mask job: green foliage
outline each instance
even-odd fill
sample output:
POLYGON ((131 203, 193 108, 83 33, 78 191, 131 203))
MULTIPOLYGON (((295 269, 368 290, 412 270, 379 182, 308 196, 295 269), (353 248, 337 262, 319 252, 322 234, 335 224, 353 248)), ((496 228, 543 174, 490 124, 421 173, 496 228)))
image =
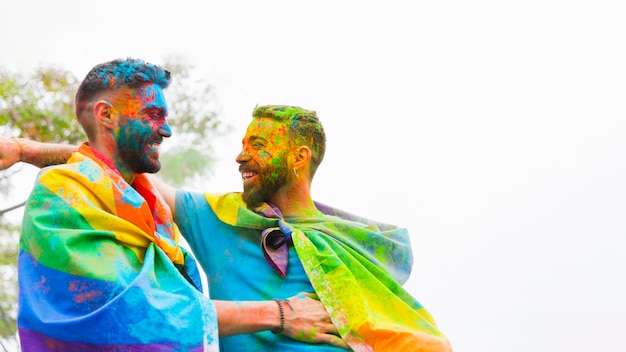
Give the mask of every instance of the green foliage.
POLYGON ((78 81, 70 72, 52 67, 39 69, 31 77, 26 77, 20 74, 0 70, 0 125, 10 134, 44 142, 61 142, 75 144, 86 139, 85 135, 77 121, 74 117, 73 104, 74 95, 78 85, 78 81))

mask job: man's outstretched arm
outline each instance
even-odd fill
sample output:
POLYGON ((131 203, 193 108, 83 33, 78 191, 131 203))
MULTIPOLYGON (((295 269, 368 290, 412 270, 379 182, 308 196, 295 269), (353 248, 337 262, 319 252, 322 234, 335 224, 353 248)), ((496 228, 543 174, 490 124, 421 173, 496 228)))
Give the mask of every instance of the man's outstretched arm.
POLYGON ((74 145, 70 145, 54 143, 44 143, 22 138, 12 138, 0 136, 0 170, 9 168, 19 162, 23 162, 31 164, 38 167, 42 167, 65 163, 72 153, 76 151, 78 147, 74 145))
MULTIPOLYGON (((8 169, 19 162, 27 163, 39 167, 43 167, 65 163, 69 158, 73 152, 77 151, 78 146, 55 143, 45 143, 23 138, 13 138, 0 136, 0 170, 8 169)), ((175 204, 176 189, 151 175, 151 179, 170 207, 174 216, 175 204)))
POLYGON ((286 300, 280 300, 280 303, 271 301, 250 301, 244 302, 213 300, 218 316, 219 333, 221 337, 255 332, 269 329, 293 339, 313 344, 328 344, 338 347, 349 349, 348 345, 339 336, 337 328, 332 323, 329 315, 320 301, 318 301, 313 294, 301 293, 286 300))

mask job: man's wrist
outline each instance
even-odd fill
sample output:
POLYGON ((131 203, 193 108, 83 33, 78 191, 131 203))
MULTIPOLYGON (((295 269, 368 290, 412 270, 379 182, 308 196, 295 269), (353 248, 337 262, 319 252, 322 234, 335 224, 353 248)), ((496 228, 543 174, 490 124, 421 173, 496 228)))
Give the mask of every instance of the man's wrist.
POLYGON ((285 320, 284 309, 283 304, 281 300, 276 298, 273 300, 277 303, 279 311, 279 320, 280 324, 277 328, 271 329, 271 332, 275 334, 281 333, 284 329, 285 320))
POLYGON ((271 330, 272 333, 277 334, 282 333, 285 329, 285 325, 287 320, 286 315, 287 310, 293 312, 293 308, 288 299, 286 300, 274 298, 274 300, 278 306, 279 314, 279 325, 271 330))
POLYGON ((23 157, 24 151, 24 147, 21 141, 24 139, 16 137, 12 137, 11 139, 18 147, 19 152, 18 161, 20 161, 21 163, 23 157))

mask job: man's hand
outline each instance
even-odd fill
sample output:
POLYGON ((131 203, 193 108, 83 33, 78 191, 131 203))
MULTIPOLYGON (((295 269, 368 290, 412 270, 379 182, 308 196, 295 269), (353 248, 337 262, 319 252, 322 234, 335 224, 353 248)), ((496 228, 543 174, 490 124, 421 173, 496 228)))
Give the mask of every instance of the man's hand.
POLYGON ((318 300, 316 295, 311 293, 301 293, 282 302, 285 319, 284 325, 284 329, 281 334, 300 341, 311 343, 324 343, 350 350, 349 346, 345 343, 339 335, 337 329, 333 324, 328 313, 325 309, 322 303, 318 300))
POLYGON ((0 170, 7 169, 9 168, 21 160, 22 149, 19 143, 13 138, 5 137, 0 135, 0 170))

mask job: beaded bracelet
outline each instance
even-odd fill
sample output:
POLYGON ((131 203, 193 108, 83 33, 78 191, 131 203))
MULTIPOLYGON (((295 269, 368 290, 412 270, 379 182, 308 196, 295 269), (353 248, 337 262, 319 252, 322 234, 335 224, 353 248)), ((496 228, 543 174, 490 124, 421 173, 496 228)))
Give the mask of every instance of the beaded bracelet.
POLYGON ((283 330, 284 332, 284 319, 285 321, 284 310, 282 305, 282 301, 279 299, 275 298, 274 301, 278 304, 280 316, 280 326, 271 330, 272 333, 277 334, 282 332, 283 330))

